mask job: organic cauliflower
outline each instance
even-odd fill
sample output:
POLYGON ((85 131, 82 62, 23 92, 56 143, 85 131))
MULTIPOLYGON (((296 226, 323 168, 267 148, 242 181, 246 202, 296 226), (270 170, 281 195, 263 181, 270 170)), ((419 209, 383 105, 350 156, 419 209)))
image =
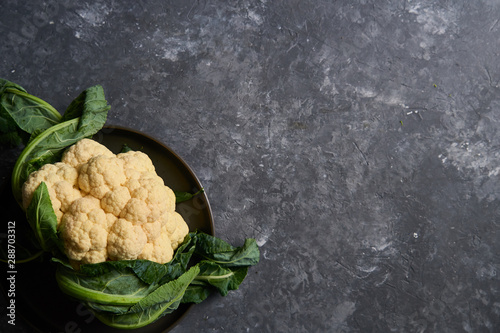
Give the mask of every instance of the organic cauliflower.
POLYGON ((90 139, 83 139, 65 151, 61 162, 46 165, 30 175, 23 186, 23 206, 28 208, 34 192, 41 182, 45 182, 49 191, 52 204, 58 220, 58 228, 68 258, 76 265, 83 263, 96 263, 108 260, 122 260, 145 259, 161 263, 169 262, 173 258, 173 253, 190 230, 182 216, 175 211, 175 194, 156 173, 153 163, 147 155, 138 151, 131 151, 115 155, 104 146, 90 139))

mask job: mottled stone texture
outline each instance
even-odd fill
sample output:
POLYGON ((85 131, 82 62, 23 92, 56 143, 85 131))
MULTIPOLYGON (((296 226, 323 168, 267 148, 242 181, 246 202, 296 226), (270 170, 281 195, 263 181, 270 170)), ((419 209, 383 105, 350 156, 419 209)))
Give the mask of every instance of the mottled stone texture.
MULTIPOLYGON (((218 236, 238 245, 247 237, 256 237, 262 252, 261 264, 251 269, 240 289, 224 298, 215 296, 195 307, 172 332, 500 332, 500 139, 499 135, 500 103, 500 3, 496 1, 374 1, 159 1, 27 1, 3 0, 0 13, 0 76, 12 80, 61 109, 88 85, 102 84, 112 107, 107 123, 131 127, 151 135, 173 148, 191 165, 205 187, 211 202, 218 236)), ((6 324, 4 299, 0 316, 2 332, 31 332, 19 318, 16 328, 6 324)), ((2 175, 7 175, 15 153, 2 153, 2 175)))

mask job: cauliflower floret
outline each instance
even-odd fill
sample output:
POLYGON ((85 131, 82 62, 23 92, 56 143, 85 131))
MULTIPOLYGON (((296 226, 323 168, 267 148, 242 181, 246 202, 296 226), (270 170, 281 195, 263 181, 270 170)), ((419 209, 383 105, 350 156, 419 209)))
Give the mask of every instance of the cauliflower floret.
POLYGON ((162 225, 160 220, 157 221, 143 224, 142 228, 146 235, 149 243, 150 242, 151 242, 157 238, 161 233, 162 229, 162 225))
POLYGON ((147 222, 153 222, 159 220, 162 215, 167 212, 171 212, 175 210, 175 194, 171 189, 163 184, 163 180, 159 177, 143 177, 127 182, 126 185, 130 191, 131 198, 121 212, 120 216, 136 223, 143 224, 147 222))
POLYGON ((153 182, 164 185, 163 179, 154 172, 148 171, 141 173, 137 178, 135 174, 134 173, 134 177, 128 179, 125 185, 131 191, 132 191, 142 186, 143 182, 147 179, 151 182, 153 182))
POLYGON ((142 251, 147 242, 147 237, 140 225, 136 225, 126 219, 120 218, 113 224, 108 237, 108 243, 107 247, 110 260, 128 260, 137 259, 138 256, 142 251))
POLYGON ((91 157, 100 155, 104 155, 110 157, 115 156, 108 148, 101 144, 93 140, 89 139, 82 139, 72 146, 65 151, 62 158, 62 162, 77 168, 82 164, 87 163, 91 157))
POLYGON ((154 223, 147 223, 143 226, 143 230, 149 230, 145 232, 148 236, 148 241, 138 259, 146 259, 160 263, 164 263, 168 262, 172 259, 174 250, 183 242, 185 237, 189 233, 189 228, 181 215, 176 212, 168 212, 162 216, 162 220, 154 223), (150 238, 150 236, 156 235, 155 238, 150 238))
POLYGON ((103 155, 99 155, 91 158, 87 163, 81 165, 78 179, 78 183, 81 191, 85 193, 89 193, 98 199, 102 199, 106 193, 123 185, 127 180, 125 175, 123 166, 124 162, 120 159, 103 155))
POLYGON ((135 224, 140 225, 144 224, 148 222, 148 217, 150 213, 150 210, 147 204, 142 200, 135 198, 131 198, 124 208, 120 213, 120 217, 128 220, 135 224))
POLYGON ((154 261, 163 264, 168 262, 172 260, 173 254, 174 249, 172 247, 170 243, 170 239, 166 233, 163 233, 153 241, 146 244, 142 252, 138 257, 138 259, 144 259, 154 261))
POLYGON ((31 202, 34 192, 42 182, 46 183, 54 211, 58 219, 58 223, 60 223, 62 216, 72 202, 81 197, 81 194, 77 187, 78 172, 75 168, 64 163, 59 162, 54 164, 46 164, 36 171, 30 174, 27 180, 23 185, 22 191, 23 199, 23 206, 26 210, 31 202))
POLYGON ((183 242, 185 237, 189 232, 189 228, 187 224, 183 218, 180 214, 174 211, 175 212, 168 213, 162 218, 164 219, 163 226, 161 232, 167 234, 171 242, 171 245, 174 250, 183 242))
POLYGON ((87 196, 82 198, 75 200, 64 215, 60 226, 61 234, 68 259, 79 261, 83 263, 95 263, 104 261, 108 258, 107 251, 107 242, 110 223, 107 220, 113 218, 105 213, 103 209, 101 209, 99 200, 91 196, 87 196))
POLYGON ((78 198, 82 197, 81 192, 74 185, 69 182, 65 181, 61 181, 53 184, 53 189, 57 198, 61 204, 60 209, 62 213, 66 212, 71 204, 78 198))
POLYGON ((125 206, 131 198, 129 190, 125 186, 120 186, 113 190, 106 193, 101 201, 101 206, 106 212, 114 214, 115 216, 119 216, 125 206))
POLYGON ((138 151, 128 151, 130 152, 122 153, 118 154, 117 157, 123 160, 125 164, 125 173, 128 179, 136 179, 140 178, 142 174, 146 172, 150 172, 156 174, 154 165, 148 155, 142 152, 138 151))

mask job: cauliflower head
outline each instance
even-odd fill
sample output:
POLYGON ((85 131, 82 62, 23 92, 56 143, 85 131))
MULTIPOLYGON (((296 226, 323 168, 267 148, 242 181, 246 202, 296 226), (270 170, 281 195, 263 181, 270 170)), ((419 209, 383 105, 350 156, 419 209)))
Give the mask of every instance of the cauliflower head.
POLYGON ((29 206, 34 192, 41 182, 46 182, 53 208, 57 217, 58 227, 66 254, 75 266, 86 263, 97 263, 109 260, 122 260, 145 259, 164 264, 170 261, 176 248, 180 245, 190 230, 180 214, 175 211, 175 194, 157 174, 150 158, 145 153, 138 151, 130 151, 116 155, 103 145, 91 139, 83 139, 66 150, 60 162, 46 165, 31 174, 23 186, 23 205, 25 209, 29 206))

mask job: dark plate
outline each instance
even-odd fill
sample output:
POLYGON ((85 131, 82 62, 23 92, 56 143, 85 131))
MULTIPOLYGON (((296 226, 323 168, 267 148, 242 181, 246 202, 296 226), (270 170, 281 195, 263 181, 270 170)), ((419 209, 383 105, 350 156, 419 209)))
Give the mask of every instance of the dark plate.
MULTIPOLYGON (((37 332, 50 333, 68 332, 72 333, 99 332, 112 333, 125 331, 111 328, 103 324, 96 318, 81 304, 71 300, 59 290, 54 277, 54 266, 46 261, 16 264, 15 283, 15 297, 9 297, 8 301, 15 299, 15 307, 16 321, 27 321, 37 332)), ((139 150, 149 155, 153 162, 157 172, 164 180, 166 185, 174 190, 194 192, 202 188, 198 179, 191 169, 173 150, 154 139, 134 130, 118 127, 107 127, 94 136, 95 140, 103 144, 115 153, 119 153, 124 143, 134 150, 139 150)), ((203 194, 194 199, 177 205, 177 210, 184 218, 193 232, 196 228, 214 236, 213 218, 207 196, 203 194)), ((140 329, 126 331, 137 333, 149 333, 166 332, 173 328, 186 314, 193 305, 182 304, 174 313, 165 316, 156 322, 140 329)), ((7 205, 6 221, 16 221, 16 231, 17 237, 22 238, 23 224, 27 223, 23 215, 7 189, 2 189, 2 198, 7 205)), ((2 265, 7 276, 1 279, 2 290, 5 296, 10 287, 7 283, 8 272, 7 265, 2 265)), ((6 247, 6 243, 2 242, 2 246, 6 247)))

